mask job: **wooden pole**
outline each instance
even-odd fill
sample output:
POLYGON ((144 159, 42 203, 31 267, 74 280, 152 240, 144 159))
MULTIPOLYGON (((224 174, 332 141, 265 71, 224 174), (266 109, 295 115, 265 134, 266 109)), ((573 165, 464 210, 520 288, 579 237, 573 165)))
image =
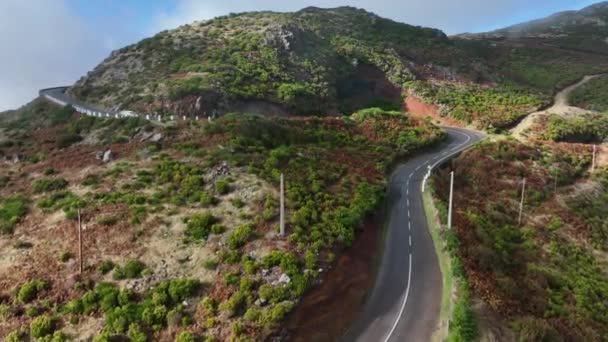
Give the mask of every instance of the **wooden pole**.
POLYGON ((78 233, 79 253, 79 273, 82 274, 83 270, 83 255, 82 250, 83 252, 82 245, 82 233, 81 214, 80 209, 78 209, 78 233))
POLYGON ((452 229, 452 218, 453 202, 453 198, 454 178, 454 172, 453 170, 450 174, 450 187, 449 200, 448 219, 448 229, 452 229))
POLYGON ((280 234, 281 236, 285 236, 285 231, 284 210, 284 176, 285 175, 281 174, 280 179, 280 234))
POLYGON ((522 190, 521 200, 520 202, 519 215, 518 224, 521 225, 522 220, 524 203, 526 186, 526 180, 525 178, 523 179, 522 190))
POLYGON ((594 173, 595 171, 596 165, 596 161, 597 145, 593 145, 593 151, 592 162, 592 166, 591 173, 594 173))

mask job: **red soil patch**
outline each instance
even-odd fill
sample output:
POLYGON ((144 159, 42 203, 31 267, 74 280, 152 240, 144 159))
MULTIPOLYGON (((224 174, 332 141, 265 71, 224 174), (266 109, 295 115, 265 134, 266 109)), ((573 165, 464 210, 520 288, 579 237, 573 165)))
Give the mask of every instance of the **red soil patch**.
POLYGON ((335 341, 341 336, 356 318, 361 309, 368 291, 373 285, 377 252, 381 226, 376 219, 366 219, 363 230, 351 248, 345 251, 337 260, 334 267, 323 278, 323 282, 306 294, 289 318, 285 326, 291 341, 297 342, 324 341, 335 341))
POLYGON ((404 102, 405 109, 410 113, 411 117, 423 119, 430 116, 433 120, 438 121, 443 125, 460 127, 464 126, 460 122, 444 117, 440 115, 440 110, 438 106, 433 104, 429 104, 425 102, 421 99, 414 95, 408 95, 404 102))

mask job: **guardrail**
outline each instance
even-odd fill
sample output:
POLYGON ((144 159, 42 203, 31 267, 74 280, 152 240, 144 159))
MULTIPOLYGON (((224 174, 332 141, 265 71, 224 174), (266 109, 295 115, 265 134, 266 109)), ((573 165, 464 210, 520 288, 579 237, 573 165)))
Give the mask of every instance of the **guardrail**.
MULTIPOLYGON (((175 121, 181 119, 173 115, 167 118, 164 118, 159 115, 143 114, 128 111, 118 112, 109 111, 98 109, 83 103, 66 95, 65 91, 68 87, 62 86, 64 87, 56 87, 43 89, 39 90, 39 96, 49 101, 61 106, 71 105, 78 113, 85 115, 97 117, 122 118, 131 117, 140 117, 150 121, 156 121, 160 122, 167 121, 175 121)), ((184 121, 193 119, 185 116, 181 116, 184 121)), ((199 121, 199 116, 195 116, 194 120, 199 121)), ((211 121, 211 116, 207 116, 207 120, 211 121)))

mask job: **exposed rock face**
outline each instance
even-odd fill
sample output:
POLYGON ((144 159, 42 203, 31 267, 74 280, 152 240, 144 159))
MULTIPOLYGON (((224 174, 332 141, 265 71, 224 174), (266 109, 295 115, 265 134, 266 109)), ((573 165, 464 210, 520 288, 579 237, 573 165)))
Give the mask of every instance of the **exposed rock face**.
POLYGON ((112 151, 110 150, 108 150, 103 153, 102 161, 105 163, 108 163, 112 161, 114 159, 114 155, 112 151))

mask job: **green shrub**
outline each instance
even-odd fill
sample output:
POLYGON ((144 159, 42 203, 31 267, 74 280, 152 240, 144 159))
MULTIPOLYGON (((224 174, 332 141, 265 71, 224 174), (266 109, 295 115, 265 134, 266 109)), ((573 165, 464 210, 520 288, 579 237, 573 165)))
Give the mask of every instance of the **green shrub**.
POLYGON ((129 338, 131 342, 144 342, 148 341, 148 339, 146 335, 141 329, 138 323, 131 323, 128 328, 127 335, 129 338))
POLYGON ((211 213, 205 212, 206 213, 192 215, 187 221, 186 228, 186 235, 190 238, 194 240, 200 240, 207 239, 212 229, 213 225, 219 221, 211 213))
POLYGON ((56 323, 54 318, 47 316, 41 316, 34 319, 30 324, 30 336, 34 338, 41 338, 51 334, 54 332, 56 323))
POLYGON ((246 244, 246 243, 250 238, 253 234, 253 228, 249 225, 244 225, 235 228, 229 235, 227 241, 228 246, 232 249, 237 249, 241 247, 246 244))
POLYGON ((191 332, 187 331, 183 331, 176 337, 175 342, 195 342, 196 340, 196 338, 191 332))
POLYGON ((5 199, 0 202, 0 234, 12 234, 14 230, 15 225, 24 217, 28 210, 27 200, 20 196, 12 196, 5 199))
POLYGON ((215 182, 215 189, 218 194, 223 195, 227 194, 231 191, 231 187, 229 182, 225 179, 220 179, 215 182))
POLYGON ((477 322, 470 305, 471 305, 467 289, 465 285, 462 284, 459 297, 454 305, 452 317, 450 323, 448 341, 472 341, 476 340, 478 333, 477 322))
POLYGON ((5 338, 5 342, 20 342, 26 340, 24 334, 20 331, 11 331, 5 338))
POLYGON ((47 284, 43 280, 35 279, 27 282, 22 285, 19 289, 17 294, 17 298, 20 303, 27 303, 31 301, 37 297, 39 293, 47 287, 47 284))
POLYGON ((61 149, 66 148, 74 144, 83 140, 83 137, 78 134, 72 133, 66 133, 68 132, 60 134, 57 138, 56 143, 57 148, 61 149))
POLYGON ((146 265, 142 262, 137 260, 130 260, 122 267, 117 267, 114 269, 113 278, 117 280, 127 279, 131 279, 140 278, 142 274, 146 269, 146 265))
POLYGON ((104 226, 114 226, 117 222, 118 224, 118 217, 110 215, 103 215, 98 218, 97 223, 104 226))
POLYGON ((208 270, 214 270, 216 269, 218 265, 218 261, 214 259, 206 259, 203 263, 204 268, 208 270))
POLYGON ((60 261, 64 263, 68 261, 74 257, 73 253, 72 253, 68 251, 63 251, 65 252, 62 252, 59 258, 60 261))
POLYGON ((55 170, 52 168, 46 168, 43 172, 44 175, 48 176, 56 174, 56 170, 55 170))
POLYGON ((200 195, 200 200, 199 198, 200 203, 204 206, 208 206, 212 205, 216 203, 216 199, 206 191, 202 191, 200 195))
POLYGON ((231 201, 232 205, 235 207, 240 209, 241 208, 245 206, 245 205, 244 201, 240 198, 233 198, 231 201))
POLYGON ((230 317, 238 316, 244 313, 247 309, 248 295, 245 291, 237 291, 227 300, 225 302, 221 303, 220 308, 228 313, 230 317))
POLYGON ((114 269, 115 265, 111 260, 104 260, 98 265, 97 269, 100 274, 104 275, 108 273, 113 269, 114 269))
POLYGON ((228 286, 235 285, 236 285, 239 283, 240 279, 240 274, 237 272, 229 272, 224 275, 224 284, 228 286))
POLYGON ((39 315, 40 314, 40 310, 37 306, 31 305, 26 308, 26 315, 29 317, 35 317, 39 315))
POLYGON ((262 313, 259 319, 261 324, 266 327, 270 327, 277 324, 281 322, 285 317, 293 308, 294 304, 290 302, 281 302, 269 307, 265 308, 262 313))
POLYGON ((225 231, 225 227, 219 224, 213 224, 211 228, 211 233, 217 235, 223 234, 225 231))
POLYGON ((100 181, 100 177, 97 175, 92 174, 88 174, 83 180, 81 184, 84 186, 93 186, 93 187, 98 185, 100 181))
POLYGON ((44 178, 33 181, 32 188, 35 193, 41 193, 54 191, 61 190, 67 187, 68 183, 65 179, 61 178, 44 178))
POLYGON ((53 126, 66 123, 71 119, 75 111, 73 107, 69 105, 68 105, 59 109, 55 109, 51 111, 50 110, 49 117, 51 126, 53 126))

